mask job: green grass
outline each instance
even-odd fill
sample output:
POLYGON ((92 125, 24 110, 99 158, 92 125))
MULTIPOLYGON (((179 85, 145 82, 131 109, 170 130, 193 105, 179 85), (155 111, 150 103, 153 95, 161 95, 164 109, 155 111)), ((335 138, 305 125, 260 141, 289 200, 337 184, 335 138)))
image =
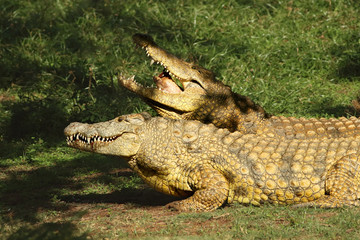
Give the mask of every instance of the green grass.
POLYGON ((274 206, 253 207, 233 206, 202 214, 175 214, 159 207, 171 200, 162 195, 157 195, 142 184, 138 177, 127 171, 126 164, 116 158, 79 152, 66 147, 62 133, 65 126, 72 121, 94 122, 107 120, 121 114, 151 110, 139 99, 117 85, 113 78, 119 73, 128 76, 136 75, 138 81, 151 84, 152 76, 162 69, 151 65, 142 51, 135 50, 130 37, 137 32, 151 34, 159 45, 186 60, 195 62, 214 71, 219 79, 232 87, 234 91, 249 96, 271 113, 279 115, 313 117, 349 116, 356 113, 350 106, 352 100, 360 95, 360 4, 357 0, 253 1, 249 0, 208 2, 202 1, 104 1, 76 0, 52 1, 0 0, 0 224, 0 239, 45 239, 154 238, 163 237, 225 239, 283 238, 288 239, 331 239, 335 238, 354 239, 359 235, 359 209, 322 210, 316 209, 294 209, 274 206))

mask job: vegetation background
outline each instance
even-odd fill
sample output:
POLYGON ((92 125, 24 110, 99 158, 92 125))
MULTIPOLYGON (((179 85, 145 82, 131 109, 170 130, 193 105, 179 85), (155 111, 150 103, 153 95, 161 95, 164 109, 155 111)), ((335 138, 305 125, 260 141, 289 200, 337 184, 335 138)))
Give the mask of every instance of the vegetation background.
POLYGON ((151 85, 152 76, 162 70, 158 67, 150 66, 144 53, 134 48, 131 37, 136 32, 151 34, 159 45, 186 60, 195 62, 214 71, 219 79, 231 86, 234 91, 249 96, 271 113, 290 116, 317 117, 345 116, 357 114, 358 101, 351 102, 360 95, 360 2, 356 0, 307 0, 301 1, 259 0, 181 1, 75 0, 0 0, 0 239, 99 239, 176 237, 181 238, 296 238, 357 239, 360 233, 360 209, 342 209, 332 210, 304 209, 294 210, 286 207, 266 206, 260 208, 236 206, 226 207, 212 213, 194 214, 177 214, 160 207, 171 200, 150 190, 116 158, 79 152, 65 147, 62 130, 71 121, 96 122, 110 119, 121 114, 151 110, 142 101, 117 85, 116 75, 120 73, 127 76, 135 75, 138 81, 151 85))

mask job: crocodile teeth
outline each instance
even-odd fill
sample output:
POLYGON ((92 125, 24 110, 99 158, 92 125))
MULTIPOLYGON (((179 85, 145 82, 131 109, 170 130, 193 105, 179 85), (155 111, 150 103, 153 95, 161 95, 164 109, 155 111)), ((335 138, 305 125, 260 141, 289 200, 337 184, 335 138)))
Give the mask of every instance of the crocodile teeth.
POLYGON ((79 133, 76 133, 76 134, 69 136, 66 137, 66 140, 68 144, 71 144, 72 142, 79 141, 85 144, 92 144, 96 142, 103 142, 107 143, 116 140, 117 138, 116 136, 110 137, 105 137, 97 136, 87 137, 79 133))
POLYGON ((136 82, 137 85, 141 87, 142 87, 144 86, 140 83, 136 82))
MULTIPOLYGON (((151 59, 150 64, 150 66, 154 64, 155 63, 164 67, 164 71, 170 74, 170 75, 174 82, 175 81, 175 77, 178 81, 182 82, 183 78, 181 78, 174 74, 170 72, 171 71, 166 68, 168 68, 163 62, 155 60, 151 55, 150 56, 149 49, 146 47, 142 47, 145 51, 146 55, 151 59)), ((138 86, 143 87, 145 87, 142 84, 138 83, 132 79, 138 86)), ((146 88, 151 88, 147 86, 146 86, 146 88)), ((180 88, 182 88, 181 86, 180 88)))

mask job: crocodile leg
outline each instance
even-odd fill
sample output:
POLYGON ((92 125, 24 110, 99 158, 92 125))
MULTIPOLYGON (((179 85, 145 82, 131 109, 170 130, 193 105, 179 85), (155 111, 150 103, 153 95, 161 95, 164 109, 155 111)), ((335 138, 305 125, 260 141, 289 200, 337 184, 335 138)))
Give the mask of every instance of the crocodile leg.
POLYGON ((186 199, 169 203, 167 207, 175 209, 179 211, 211 211, 223 205, 228 197, 229 189, 229 184, 226 178, 218 171, 214 169, 210 168, 203 167, 199 167, 196 171, 192 171, 189 176, 189 184, 194 191, 194 194, 186 199))
POLYGON ((342 158, 335 163, 328 171, 326 178, 326 193, 327 194, 312 202, 305 203, 294 205, 294 207, 311 207, 330 208, 334 208, 346 206, 360 206, 360 160, 356 154, 352 154, 342 158))

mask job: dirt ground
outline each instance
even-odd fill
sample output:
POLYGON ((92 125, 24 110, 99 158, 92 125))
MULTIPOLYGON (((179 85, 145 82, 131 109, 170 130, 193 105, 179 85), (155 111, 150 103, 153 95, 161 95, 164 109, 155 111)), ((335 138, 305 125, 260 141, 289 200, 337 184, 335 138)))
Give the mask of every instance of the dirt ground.
POLYGON ((125 237, 135 237, 163 235, 190 236, 199 236, 205 233, 209 234, 220 230, 223 231, 231 226, 231 217, 229 213, 202 216, 197 216, 194 214, 181 213, 177 211, 167 208, 166 204, 179 199, 159 193, 152 189, 145 187, 143 189, 136 191, 131 190, 120 194, 115 194, 103 199, 99 202, 100 199, 91 198, 96 203, 91 203, 87 200, 79 198, 69 199, 64 199, 70 207, 62 217, 71 216, 82 213, 81 217, 76 221, 80 226, 90 229, 89 235, 95 238, 104 235, 113 234, 125 237))

